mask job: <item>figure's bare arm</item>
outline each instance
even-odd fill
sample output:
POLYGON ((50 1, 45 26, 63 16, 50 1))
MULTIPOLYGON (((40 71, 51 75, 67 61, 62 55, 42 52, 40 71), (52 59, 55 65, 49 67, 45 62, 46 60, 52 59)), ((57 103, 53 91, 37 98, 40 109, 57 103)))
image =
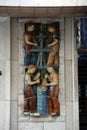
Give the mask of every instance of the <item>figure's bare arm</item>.
POLYGON ((45 74, 44 78, 47 79, 49 79, 49 75, 47 74, 45 74))
POLYGON ((26 75, 26 78, 28 85, 32 85, 37 84, 41 81, 38 80, 34 81, 31 81, 31 79, 30 75, 26 75))
POLYGON ((54 86, 58 85, 58 82, 50 82, 52 83, 47 83, 47 86, 54 86))
POLYGON ((36 80, 40 78, 40 73, 37 73, 36 77, 33 79, 36 80))
POLYGON ((54 86, 54 87, 58 85, 58 75, 56 74, 54 74, 53 78, 53 82, 49 83, 47 83, 47 86, 54 86))
POLYGON ((24 38, 26 43, 32 46, 37 46, 37 43, 32 43, 34 42, 29 41, 29 36, 25 34, 24 38))
POLYGON ((53 46, 58 43, 58 40, 56 39, 53 40, 55 41, 50 44, 48 44, 49 47, 53 46))

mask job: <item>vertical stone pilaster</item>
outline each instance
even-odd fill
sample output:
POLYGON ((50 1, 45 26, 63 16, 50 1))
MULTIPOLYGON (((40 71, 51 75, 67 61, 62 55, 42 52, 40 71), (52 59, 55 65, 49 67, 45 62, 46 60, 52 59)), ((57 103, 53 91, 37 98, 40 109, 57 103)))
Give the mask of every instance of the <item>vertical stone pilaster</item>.
POLYGON ((72 18, 65 18, 65 85, 66 93, 65 95, 66 99, 65 97, 66 101, 66 130, 73 130, 73 92, 72 77, 72 18))
POLYGON ((0 97, 0 119, 1 117, 0 122, 0 129, 5 130, 10 130, 10 94, 11 78, 11 60, 10 55, 11 57, 10 53, 11 55, 10 51, 11 52, 10 31, 10 18, 8 17, 0 17, 0 69, 2 73, 2 75, 0 77, 0 84, 1 82, 0 87, 1 92, 0 97))

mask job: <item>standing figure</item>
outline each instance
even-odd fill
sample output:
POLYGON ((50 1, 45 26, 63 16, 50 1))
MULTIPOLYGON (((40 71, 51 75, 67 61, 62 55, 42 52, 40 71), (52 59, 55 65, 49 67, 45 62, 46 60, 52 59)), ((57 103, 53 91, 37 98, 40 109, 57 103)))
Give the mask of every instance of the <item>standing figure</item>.
POLYGON ((35 102, 36 98, 35 100, 35 95, 33 89, 33 85, 39 84, 40 82, 40 73, 36 73, 38 74, 34 77, 34 74, 37 68, 35 68, 37 67, 33 65, 29 65, 28 69, 25 75, 25 79, 24 94, 24 115, 28 115, 29 113, 29 112, 33 115, 36 111, 36 107, 34 106, 36 106, 35 102))
MULTIPOLYGON (((31 23, 28 24, 27 31, 25 31, 24 36, 25 43, 24 47, 25 53, 24 61, 24 65, 27 66, 31 63, 31 55, 32 57, 30 50, 34 47, 38 45, 36 41, 35 40, 35 34, 34 33, 35 27, 34 23, 29 22, 31 23)), ((36 65, 37 60, 36 53, 33 57, 33 63, 32 64, 36 65)))
POLYGON ((51 48, 52 51, 50 52, 48 56, 47 65, 54 65, 58 66, 59 64, 59 56, 58 58, 59 54, 59 41, 56 29, 56 27, 55 23, 51 24, 50 24, 48 28, 49 33, 50 31, 50 36, 49 37, 46 41, 46 45, 50 48, 51 48))
MULTIPOLYGON (((45 86, 49 87, 48 92, 48 112, 53 116, 59 115, 60 112, 59 107, 59 103, 58 98, 59 88, 58 84, 59 80, 58 79, 58 75, 56 71, 55 71, 53 67, 48 67, 47 70, 49 73, 49 77, 48 75, 49 81, 48 83, 44 83, 44 87, 45 86)), ((47 78, 46 75, 45 77, 47 78)))

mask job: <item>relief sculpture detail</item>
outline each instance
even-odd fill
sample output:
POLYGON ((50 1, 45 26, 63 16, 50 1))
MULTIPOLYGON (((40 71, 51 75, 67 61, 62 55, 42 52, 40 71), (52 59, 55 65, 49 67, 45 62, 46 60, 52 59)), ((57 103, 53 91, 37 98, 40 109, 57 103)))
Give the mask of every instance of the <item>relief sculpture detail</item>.
POLYGON ((28 22, 30 23, 25 23, 24 42, 25 42, 24 47, 24 53, 25 51, 24 60, 24 66, 25 70, 24 79, 24 116, 36 116, 34 117, 43 116, 48 116, 46 115, 56 116, 60 115, 60 104, 58 99, 59 91, 59 23, 57 22, 48 24, 44 24, 38 23, 28 22))

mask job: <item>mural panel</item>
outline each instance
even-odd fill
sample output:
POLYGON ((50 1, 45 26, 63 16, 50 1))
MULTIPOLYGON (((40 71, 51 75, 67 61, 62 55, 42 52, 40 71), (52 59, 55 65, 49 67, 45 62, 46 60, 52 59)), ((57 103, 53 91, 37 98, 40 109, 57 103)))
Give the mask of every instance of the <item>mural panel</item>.
POLYGON ((24 115, 26 116, 30 115, 31 116, 46 116, 44 115, 58 116, 60 113, 60 105, 58 100, 59 90, 59 24, 58 22, 47 24, 36 23, 28 22, 30 23, 25 23, 24 42, 25 40, 24 49, 25 54, 24 59, 25 72, 24 81, 24 115))

